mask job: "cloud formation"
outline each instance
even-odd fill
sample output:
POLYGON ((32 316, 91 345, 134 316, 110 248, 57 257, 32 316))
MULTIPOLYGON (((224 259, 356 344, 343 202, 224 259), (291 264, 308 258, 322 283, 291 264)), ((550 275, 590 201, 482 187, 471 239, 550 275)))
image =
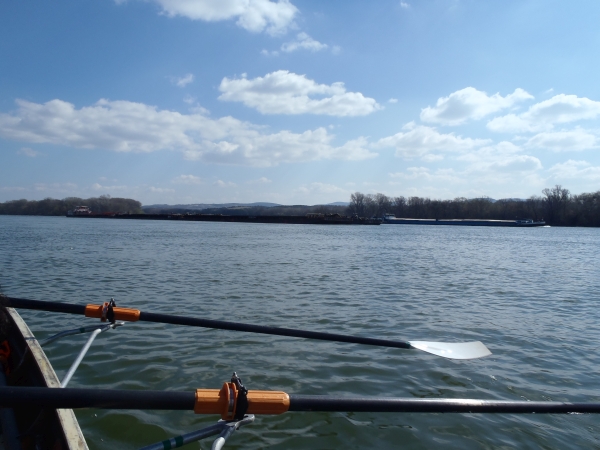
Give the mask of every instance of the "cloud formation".
POLYGON ((433 181, 438 182, 465 183, 465 179, 461 177, 452 169, 439 169, 432 171, 426 167, 408 167, 405 172, 398 172, 389 174, 393 179, 412 180, 421 180, 431 182, 433 181))
POLYGON ((525 146, 529 148, 533 148, 548 149, 556 152, 565 151, 580 151, 597 148, 599 141, 598 137, 588 131, 578 128, 567 131, 545 132, 539 133, 528 140, 525 146))
POLYGON ((563 179, 578 180, 583 180, 595 182, 600 182, 600 166, 593 166, 589 163, 585 161, 576 161, 570 159, 564 163, 560 163, 556 164, 549 169, 549 171, 552 177, 559 180, 563 179))
POLYGON ((18 110, 11 114, 0 114, 0 137, 33 143, 46 143, 86 149, 103 149, 121 152, 154 152, 162 150, 179 151, 188 159, 218 163, 261 166, 271 166, 283 163, 328 159, 357 160, 375 157, 376 153, 369 151, 364 138, 349 141, 338 147, 331 145, 334 138, 324 127, 295 134, 286 130, 266 134, 261 127, 229 117, 213 119, 201 114, 182 114, 174 111, 160 110, 154 106, 134 102, 101 100, 94 105, 77 109, 70 103, 56 99, 43 104, 17 100, 18 110))
POLYGON ((220 180, 218 180, 212 184, 215 186, 216 186, 220 188, 234 187, 238 186, 235 183, 231 182, 227 182, 220 180))
MULTIPOLYGON (((268 0, 150 0, 162 7, 162 13, 170 17, 180 16, 195 20, 200 20, 210 22, 237 19, 236 24, 246 30, 257 33, 264 31, 271 35, 284 34, 293 23, 295 17, 299 11, 289 0, 272 1, 268 0)), ((127 0, 116 0, 117 3, 123 3, 127 0)))
POLYGON ((487 128, 492 131, 497 132, 511 133, 548 131, 553 129, 555 124, 563 124, 583 120, 596 119, 600 114, 600 102, 591 100, 587 98, 574 95, 559 94, 549 99, 533 105, 526 112, 519 114, 510 114, 495 118, 487 123, 487 128))
POLYGON ((295 40, 282 44, 281 51, 289 53, 299 50, 308 50, 314 52, 326 49, 328 48, 328 45, 319 42, 310 37, 307 33, 302 32, 297 35, 295 40))
POLYGON ((307 185, 302 185, 294 191, 301 194, 313 194, 317 193, 322 194, 348 194, 347 190, 340 188, 334 185, 320 182, 314 182, 307 185))
POLYGON ((39 156, 41 153, 38 152, 28 147, 23 147, 16 153, 32 158, 39 156))
POLYGON ((172 183, 178 184, 191 185, 195 185, 202 184, 203 180, 199 177, 192 175, 180 175, 172 180, 172 183))
POLYGON ((420 158, 423 159, 435 160, 442 159, 442 156, 431 158, 432 152, 450 153, 465 152, 490 143, 490 140, 480 139, 464 138, 453 133, 444 134, 431 127, 423 126, 418 126, 411 122, 403 127, 404 131, 391 136, 380 139, 374 146, 376 148, 392 147, 396 149, 396 156, 408 159, 420 158))
POLYGON ((343 82, 337 82, 330 85, 319 84, 303 75, 299 75, 285 70, 280 70, 251 80, 245 77, 230 79, 224 77, 218 89, 223 93, 219 96, 219 100, 240 102, 249 107, 254 108, 264 114, 312 114, 338 116, 365 116, 381 108, 373 98, 364 97, 362 93, 356 92, 347 92, 343 82))
POLYGON ((246 183, 250 184, 265 184, 272 183, 272 180, 269 179, 265 177, 260 177, 260 178, 255 180, 251 180, 246 183))
POLYGON ((191 83, 194 81, 194 75, 190 73, 189 73, 182 77, 171 77, 171 82, 177 86, 182 88, 191 83))
POLYGON ((471 87, 467 87, 451 94, 447 97, 442 97, 437 100, 436 106, 424 108, 421 112, 420 117, 423 122, 436 123, 442 125, 449 125, 453 126, 462 124, 470 120, 477 120, 506 108, 510 108, 519 102, 534 98, 523 89, 517 88, 512 94, 502 97, 499 93, 489 96, 484 92, 471 87))
POLYGON ((91 185, 91 189, 95 191, 100 191, 123 192, 129 189, 128 186, 124 185, 102 185, 98 183, 95 183, 91 185))

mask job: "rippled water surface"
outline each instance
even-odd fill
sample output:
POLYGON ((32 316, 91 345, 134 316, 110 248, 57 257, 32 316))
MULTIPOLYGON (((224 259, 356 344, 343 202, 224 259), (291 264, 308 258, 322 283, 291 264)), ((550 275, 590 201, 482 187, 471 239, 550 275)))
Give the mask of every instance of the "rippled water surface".
MULTIPOLYGON (((77 303, 99 303, 115 296, 118 305, 156 312, 393 339, 447 341, 482 340, 494 354, 478 361, 451 361, 418 351, 332 343, 216 330, 137 323, 100 335, 68 386, 131 389, 178 390, 220 387, 236 370, 250 389, 275 389, 297 394, 384 396, 426 398, 471 398, 511 400, 600 401, 599 356, 600 230, 559 228, 512 229, 468 227, 385 226, 363 227, 217 223, 192 223, 0 216, 0 284, 8 296, 77 303)), ((231 437, 226 449, 314 449, 345 448, 565 449, 600 448, 600 417, 588 415, 514 415, 355 413, 289 413, 279 416, 263 416, 231 437)), ((216 418, 178 412, 80 410, 76 413, 91 449, 136 448, 211 424, 216 418)), ((77 316, 20 311, 38 338, 92 321, 77 316)), ((60 379, 87 338, 81 335, 63 339, 46 350, 60 379)), ((209 440, 188 447, 210 449, 209 440)))

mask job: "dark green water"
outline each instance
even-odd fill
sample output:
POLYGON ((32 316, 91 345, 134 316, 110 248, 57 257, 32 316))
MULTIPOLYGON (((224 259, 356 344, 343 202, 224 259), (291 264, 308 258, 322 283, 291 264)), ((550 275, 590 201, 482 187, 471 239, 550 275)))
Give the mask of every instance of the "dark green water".
MULTIPOLYGON (((472 398, 514 400, 600 401, 599 360, 600 230, 556 228, 523 229, 399 226, 362 227, 158 222, 0 216, 0 283, 5 294, 17 297, 78 303, 98 303, 114 297, 119 305, 175 314, 395 339, 445 341, 482 340, 494 354, 478 361, 451 361, 416 351, 330 343, 221 331, 137 323, 100 335, 69 386, 132 389, 177 390, 220 387, 236 370, 250 389, 277 389, 291 393, 429 398, 472 398)), ((232 437, 226 449, 315 449, 344 448, 563 449, 600 448, 600 416, 585 415, 533 415, 292 413, 261 418, 232 437)), ((135 448, 208 425, 217 418, 177 412, 79 410, 77 415, 91 449, 135 448)), ((37 338, 93 321, 74 316, 21 311, 37 338)), ((87 338, 75 335, 46 349, 60 379, 87 338)), ((211 448, 209 441, 188 448, 211 448)))

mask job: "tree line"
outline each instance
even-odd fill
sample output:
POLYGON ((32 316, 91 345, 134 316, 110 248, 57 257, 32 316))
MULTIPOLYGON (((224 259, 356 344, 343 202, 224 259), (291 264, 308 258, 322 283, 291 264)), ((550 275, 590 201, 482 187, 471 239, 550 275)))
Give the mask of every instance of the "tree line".
MULTIPOLYGON (((527 199, 508 199, 494 200, 488 197, 469 199, 461 197, 450 200, 440 200, 414 196, 410 197, 389 197, 383 194, 363 194, 359 192, 351 194, 349 207, 329 205, 305 206, 301 205, 272 207, 258 206, 247 207, 213 208, 200 211, 194 210, 147 210, 146 213, 191 213, 241 215, 304 215, 308 213, 335 214, 364 217, 381 217, 385 214, 393 214, 399 218, 440 219, 485 219, 508 220, 531 218, 536 221, 544 220, 550 225, 600 227, 600 191, 573 195, 559 184, 552 188, 547 188, 542 191, 542 196, 532 196, 527 199)), ((70 197, 61 200, 48 198, 39 201, 17 200, 0 203, 0 215, 44 215, 57 216, 64 215, 76 206, 86 205, 95 213, 124 213, 139 214, 144 213, 141 203, 137 200, 122 198, 113 198, 107 195, 85 199, 70 197)))
POLYGON ((93 212, 98 214, 105 213, 143 213, 140 202, 136 200, 124 198, 113 198, 108 195, 101 195, 103 196, 85 199, 74 197, 69 197, 61 200, 57 199, 49 198, 37 201, 33 200, 31 201, 24 199, 8 201, 0 204, 0 215, 27 215, 62 216, 66 215, 68 211, 73 209, 77 206, 88 206, 93 212))
POLYGON ((488 197, 469 199, 461 197, 450 200, 440 200, 423 197, 389 197, 383 194, 363 194, 359 192, 352 194, 346 213, 351 216, 355 214, 361 217, 381 217, 385 214, 393 214, 399 218, 438 219, 480 219, 509 220, 530 218, 536 221, 544 220, 548 225, 563 226, 583 226, 600 227, 600 191, 573 195, 559 184, 552 188, 547 188, 542 191, 543 196, 532 196, 527 199, 508 199, 494 200, 488 197))

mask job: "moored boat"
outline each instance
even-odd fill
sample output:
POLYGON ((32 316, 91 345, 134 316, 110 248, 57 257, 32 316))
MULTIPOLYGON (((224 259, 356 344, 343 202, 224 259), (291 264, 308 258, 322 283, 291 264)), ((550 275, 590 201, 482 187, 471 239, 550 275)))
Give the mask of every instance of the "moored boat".
POLYGON ((461 226, 479 226, 502 227, 541 227, 547 224, 543 221, 535 221, 531 219, 501 220, 487 219, 427 219, 405 218, 397 218, 392 214, 386 214, 383 219, 383 224, 412 225, 438 225, 461 226))
POLYGON ((89 216, 93 214, 91 210, 88 206, 75 206, 74 210, 70 210, 66 213, 68 217, 77 216, 89 216))

